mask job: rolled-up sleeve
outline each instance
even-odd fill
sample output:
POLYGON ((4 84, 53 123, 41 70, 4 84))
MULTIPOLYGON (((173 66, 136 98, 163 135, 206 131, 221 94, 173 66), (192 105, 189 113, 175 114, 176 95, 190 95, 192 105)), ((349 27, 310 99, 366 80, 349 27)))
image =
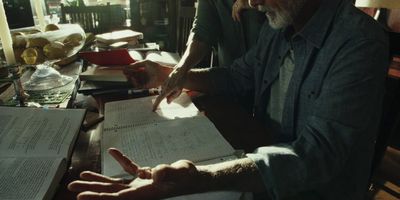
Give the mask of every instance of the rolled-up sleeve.
POLYGON ((373 142, 378 126, 381 113, 381 108, 384 91, 384 83, 388 61, 387 43, 374 40, 358 40, 347 44, 339 51, 326 76, 319 96, 315 101, 312 112, 307 118, 304 126, 298 132, 297 139, 292 143, 259 148, 253 153, 246 155, 256 163, 261 174, 268 192, 273 199, 278 199, 296 194, 300 192, 313 190, 330 181, 346 167, 350 156, 357 156, 357 151, 373 148, 373 142))

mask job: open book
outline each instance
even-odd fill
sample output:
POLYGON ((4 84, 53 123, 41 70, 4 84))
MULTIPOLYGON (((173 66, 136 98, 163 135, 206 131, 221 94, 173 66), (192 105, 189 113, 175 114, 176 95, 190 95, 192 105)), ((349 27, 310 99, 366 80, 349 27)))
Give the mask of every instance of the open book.
POLYGON ((68 162, 72 152, 72 148, 79 132, 80 127, 85 114, 85 110, 79 109, 49 109, 6 107, 0 107, 0 199, 4 200, 11 199, 15 200, 22 199, 32 199, 39 200, 52 198, 62 177, 66 171, 68 162))
MULTIPOLYGON (((153 167, 158 164, 167 163, 171 163, 181 159, 187 159, 197 163, 214 163, 234 158, 235 149, 227 142, 208 118, 201 114, 186 94, 183 94, 169 105, 163 100, 155 113, 151 111, 153 101, 156 100, 154 96, 129 100, 110 102, 105 104, 105 118, 103 126, 102 143, 102 170, 103 174, 116 177, 126 174, 116 161, 107 153, 107 149, 111 147, 115 147, 120 149, 129 157, 141 166, 148 166, 153 167)), ((175 199, 222 199, 238 199, 242 193, 236 192, 225 192, 227 191, 190 195, 179 197, 175 199)))
POLYGON ((82 58, 95 65, 96 66, 89 66, 86 71, 82 72, 80 75, 80 80, 99 81, 122 82, 128 81, 122 71, 123 67, 120 66, 125 66, 145 59, 162 64, 162 65, 174 67, 179 61, 181 57, 176 53, 161 51, 140 51, 121 49, 117 49, 115 50, 96 52, 81 52, 80 55, 82 58))

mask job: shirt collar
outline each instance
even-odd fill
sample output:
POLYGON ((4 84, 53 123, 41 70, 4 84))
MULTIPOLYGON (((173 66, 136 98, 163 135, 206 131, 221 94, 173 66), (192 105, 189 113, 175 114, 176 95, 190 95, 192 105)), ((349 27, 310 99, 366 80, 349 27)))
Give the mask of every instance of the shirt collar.
MULTIPOLYGON (((340 3, 344 0, 321 0, 320 6, 315 13, 305 25, 302 30, 297 33, 294 37, 299 36, 303 38, 309 42, 317 48, 321 48, 322 44, 328 33, 330 25, 333 20, 334 16, 336 15, 336 11, 340 3)), ((292 27, 288 27, 285 31, 287 33, 292 30, 292 27)))

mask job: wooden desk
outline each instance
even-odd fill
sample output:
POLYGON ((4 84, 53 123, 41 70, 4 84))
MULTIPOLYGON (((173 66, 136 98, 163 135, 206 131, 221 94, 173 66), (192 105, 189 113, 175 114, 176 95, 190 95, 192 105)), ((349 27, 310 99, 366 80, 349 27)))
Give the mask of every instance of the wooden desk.
MULTIPOLYGON (((248 152, 253 151, 257 146, 268 145, 272 143, 271 139, 260 124, 256 123, 245 110, 238 107, 237 103, 230 101, 228 98, 219 96, 200 96, 191 98, 198 108, 205 113, 208 118, 212 121, 221 133, 231 144, 236 149, 242 149, 248 152)), ((92 129, 86 132, 81 132, 76 143, 72 158, 70 167, 64 176, 59 188, 54 198, 55 199, 76 199, 76 194, 68 191, 67 188, 68 183, 79 178, 79 173, 85 170, 89 170, 97 172, 101 171, 100 139, 101 127, 101 123, 92 129)), ((96 97, 100 106, 99 110, 102 111, 104 103, 114 100, 120 100, 129 98, 130 97, 120 95, 122 96, 105 97, 107 96, 96 97)))

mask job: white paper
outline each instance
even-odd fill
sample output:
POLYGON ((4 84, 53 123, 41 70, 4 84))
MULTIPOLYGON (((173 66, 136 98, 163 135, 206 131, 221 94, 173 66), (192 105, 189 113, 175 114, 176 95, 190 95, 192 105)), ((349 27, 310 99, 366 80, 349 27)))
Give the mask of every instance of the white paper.
POLYGON ((194 162, 232 155, 234 150, 229 143, 225 140, 212 123, 205 116, 200 114, 198 110, 186 94, 183 94, 177 99, 168 105, 164 99, 155 113, 151 111, 155 97, 138 98, 124 101, 110 102, 105 105, 105 118, 102 137, 102 146, 103 172, 105 175, 114 176, 124 173, 118 163, 107 153, 107 149, 111 147, 119 148, 141 166, 153 166, 164 163, 170 163, 182 159, 186 159, 194 161, 194 162))
POLYGON ((204 116, 199 116, 192 118, 187 118, 161 122, 142 126, 110 130, 104 130, 102 138, 102 154, 104 158, 103 163, 104 174, 112 176, 123 173, 123 171, 117 162, 107 153, 107 149, 111 147, 115 147, 120 149, 137 163, 142 166, 149 166, 153 167, 158 164, 167 163, 171 163, 181 159, 187 159, 195 162, 205 160, 222 157, 233 154, 234 150, 230 145, 219 133, 213 124, 204 116))
POLYGON ((153 103, 155 100, 156 96, 152 96, 143 98, 111 102, 105 104, 105 115, 104 126, 105 130, 110 129, 115 129, 133 126, 137 126, 145 124, 155 123, 165 121, 169 121, 180 118, 188 118, 201 115, 196 107, 191 101, 189 96, 183 92, 179 97, 169 104, 167 103, 165 99, 161 102, 158 108, 155 112, 152 111, 153 103))
MULTIPOLYGON (((155 97, 151 97, 107 103, 105 107, 105 118, 102 137, 102 170, 105 175, 117 177, 122 177, 126 174, 121 167, 107 152, 107 148, 114 147, 120 149, 135 162, 141 166, 148 166, 153 167, 159 164, 166 163, 171 163, 181 159, 187 159, 195 162, 198 164, 208 164, 222 162, 229 160, 235 159, 233 147, 224 139, 209 119, 199 113, 198 109, 194 105, 186 94, 182 94, 177 100, 168 105, 165 100, 161 102, 159 108, 156 112, 152 112, 151 110, 155 97)), ((222 199, 235 200, 240 199, 242 193, 233 191, 217 191, 198 194, 186 195, 167 199, 170 200, 218 200, 222 199)))
POLYGON ((51 199, 55 188, 61 179, 66 166, 62 159, 34 157, 36 158, 0 158, 0 199, 5 200, 30 199, 34 200, 51 199))
POLYGON ((85 113, 84 110, 78 109, 52 109, 32 108, 0 107, 0 157, 31 156, 54 156, 67 157, 71 146, 78 133, 81 123, 85 113))

